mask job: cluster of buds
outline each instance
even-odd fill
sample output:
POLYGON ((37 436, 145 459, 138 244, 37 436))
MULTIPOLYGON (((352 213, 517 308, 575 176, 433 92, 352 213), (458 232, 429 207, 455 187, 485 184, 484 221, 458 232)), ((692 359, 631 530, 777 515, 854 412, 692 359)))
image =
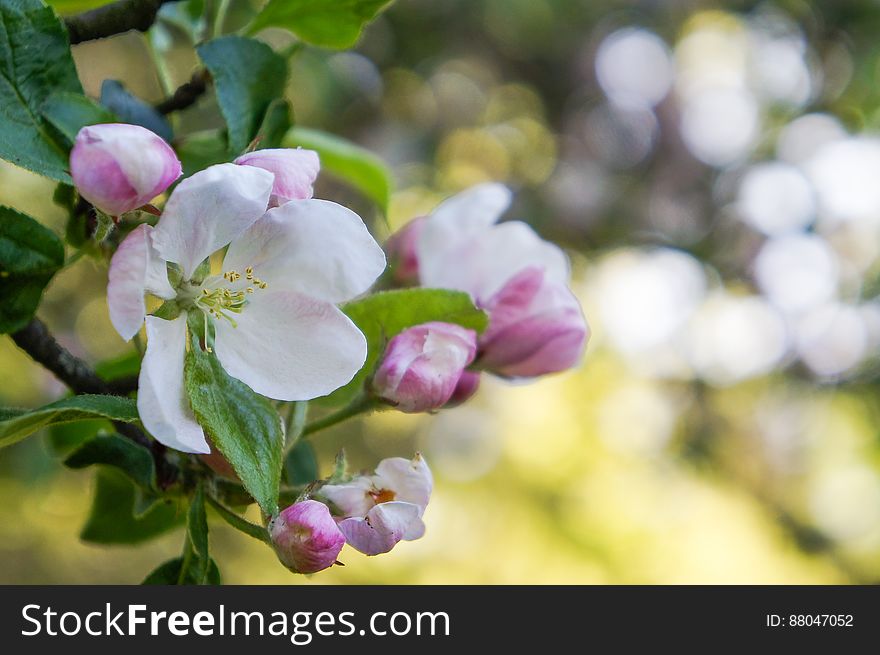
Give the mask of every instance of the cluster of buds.
POLYGON ((285 509, 269 523, 268 529, 279 560, 292 571, 299 573, 313 573, 334 565, 345 542, 367 556, 390 552, 399 541, 419 539, 425 532, 423 518, 433 487, 433 478, 427 464, 419 453, 413 459, 391 458, 381 461, 372 474, 359 475, 323 486, 312 494, 312 498, 295 503, 285 509))

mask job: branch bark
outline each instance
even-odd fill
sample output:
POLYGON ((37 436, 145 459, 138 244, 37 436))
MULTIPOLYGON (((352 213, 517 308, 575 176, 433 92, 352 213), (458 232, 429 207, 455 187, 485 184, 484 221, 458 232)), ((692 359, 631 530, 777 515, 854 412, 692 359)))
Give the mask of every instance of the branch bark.
POLYGON ((92 10, 65 18, 65 22, 72 45, 87 41, 103 38, 131 30, 146 31, 155 21, 158 11, 162 5, 173 0, 116 0, 118 1, 92 10))
POLYGON ((174 93, 168 98, 155 106, 155 110, 164 115, 177 111, 185 109, 194 104, 198 99, 206 90, 209 77, 207 70, 199 70, 193 74, 191 79, 176 89, 174 93))
MULTIPOLYGON (((131 380, 127 378, 121 381, 107 382, 97 375, 87 364, 64 348, 51 334, 45 324, 35 317, 22 329, 10 335, 15 343, 33 359, 55 375, 62 382, 77 394, 99 394, 124 395, 130 391, 131 380)), ((177 469, 165 459, 166 448, 163 444, 151 439, 137 426, 122 422, 114 422, 114 428, 121 434, 149 450, 153 456, 156 467, 158 482, 161 488, 166 488, 177 478, 177 469)))

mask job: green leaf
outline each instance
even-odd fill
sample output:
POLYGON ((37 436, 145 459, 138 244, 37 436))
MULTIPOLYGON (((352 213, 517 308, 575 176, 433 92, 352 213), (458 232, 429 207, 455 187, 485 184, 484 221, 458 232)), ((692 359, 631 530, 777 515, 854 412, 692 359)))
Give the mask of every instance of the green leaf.
POLYGON ((114 113, 82 94, 70 92, 53 93, 42 106, 42 113, 45 119, 64 136, 69 146, 73 144, 76 136, 82 127, 98 124, 119 122, 114 113))
POLYGON ((119 81, 107 79, 102 82, 100 100, 101 104, 118 117, 123 122, 145 127, 169 142, 173 139, 173 132, 171 126, 164 116, 151 105, 130 93, 119 81))
POLYGON ((294 485, 298 485, 311 483, 319 478, 319 470, 317 458, 312 443, 304 439, 300 439, 289 452, 285 460, 285 470, 287 482, 294 485))
POLYGON ((156 485, 156 476, 154 460, 148 449, 119 435, 112 434, 95 437, 83 444, 72 453, 63 463, 67 466, 74 469, 79 469, 94 465, 105 465, 115 467, 127 475, 134 482, 145 489, 154 489, 156 485))
POLYGON ((62 23, 51 9, 38 0, 3 0, 0 4, 0 60, 3 70, 0 80, 0 157, 15 164, 55 180, 70 184, 67 150, 53 138, 41 113, 44 102, 55 92, 83 93, 71 55, 67 33, 62 23))
POLYGON ((133 350, 130 352, 111 359, 101 361, 94 366, 94 370, 98 376, 108 381, 112 381, 122 378, 139 376, 142 358, 139 352, 133 350))
POLYGON ((284 99, 276 99, 269 105, 262 123, 255 138, 257 149, 280 148, 285 136, 292 124, 292 115, 289 102, 284 99))
POLYGON ((55 273, 64 264, 64 247, 59 237, 30 217, 11 208, 0 206, 0 334, 13 332, 23 327, 31 319, 37 308, 44 289, 55 273))
POLYGON ((109 4, 115 0, 48 0, 48 4, 52 6, 57 10, 59 14, 68 14, 77 13, 98 7, 104 5, 109 4))
POLYGON ((79 395, 64 399, 34 410, 20 409, 4 410, 0 415, 0 447, 5 447, 47 426, 76 421, 99 418, 128 422, 139 420, 135 401, 127 398, 105 395, 79 395))
POLYGON ((212 76, 220 109, 227 126, 229 154, 234 156, 244 151, 256 135, 272 102, 278 98, 283 97, 287 79, 287 61, 266 44, 257 40, 236 36, 224 36, 199 45, 196 50, 212 76))
POLYGON ((116 470, 104 468, 97 472, 95 494, 89 517, 80 535, 84 541, 100 544, 134 544, 146 541, 174 529, 182 524, 184 515, 173 501, 167 499, 154 504, 137 517, 135 509, 138 497, 135 487, 131 481, 116 470))
POLYGON ((391 172, 382 160, 371 152, 343 138, 318 130, 300 127, 295 127, 288 132, 283 142, 284 147, 301 147, 317 151, 321 161, 321 170, 335 175, 354 187, 378 205, 383 213, 387 214, 390 197, 393 186, 393 178, 391 172))
POLYGON ((373 374, 388 341, 406 328, 433 321, 452 323, 481 332, 487 327, 488 317, 483 311, 475 307, 468 294, 462 292, 438 289, 415 288, 377 293, 344 305, 342 309, 364 334, 367 340, 368 352, 365 364, 350 383, 326 397, 326 401, 335 404, 349 403, 359 394, 368 378, 373 374))
POLYGON ((189 176, 212 165, 229 161, 227 140, 222 132, 217 130, 206 130, 188 135, 176 146, 177 153, 182 165, 185 176, 189 176))
POLYGON ((94 419, 54 425, 48 429, 46 437, 47 448, 51 454, 57 457, 66 457, 78 447, 96 436, 101 432, 110 433, 114 430, 111 422, 103 419, 94 419))
MULTIPOLYGON (((147 576, 141 584, 146 585, 177 585, 180 580, 180 572, 185 560, 180 557, 165 562, 147 576)), ((221 585, 221 576, 215 561, 210 558, 205 583, 215 585, 221 585)), ((202 584, 197 578, 197 567, 189 566, 184 579, 184 584, 193 585, 202 584)))
POLYGON ((267 515, 274 515, 278 512, 277 502, 281 474, 284 439, 281 420, 271 403, 251 390, 248 386, 226 374, 216 357, 194 347, 187 354, 185 366, 185 383, 190 403, 199 422, 215 445, 231 464, 242 483, 267 515))
POLYGON ((286 29, 293 33, 303 41, 313 45, 330 48, 343 49, 353 46, 358 40, 364 27, 381 11, 391 4, 392 0, 270 0, 247 28, 248 33, 253 34, 264 28, 277 27, 286 29))
POLYGON ((191 501, 187 522, 187 534, 197 560, 192 569, 198 584, 204 584, 208 576, 210 562, 207 517, 205 507, 205 497, 202 485, 199 483, 191 501))

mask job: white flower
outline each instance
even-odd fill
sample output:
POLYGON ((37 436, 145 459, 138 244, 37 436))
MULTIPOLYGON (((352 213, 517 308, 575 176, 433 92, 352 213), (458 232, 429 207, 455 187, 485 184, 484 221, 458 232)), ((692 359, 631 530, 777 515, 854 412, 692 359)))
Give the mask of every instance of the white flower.
POLYGON ((331 503, 340 529, 351 546, 368 555, 376 555, 390 551, 400 540, 414 540, 424 536, 425 528, 422 518, 433 488, 433 478, 427 464, 419 453, 411 460, 397 457, 382 460, 372 476, 359 476, 346 483, 323 486, 318 494, 331 503))
POLYGON ((111 321, 125 340, 134 337, 145 318, 144 292, 176 302, 182 313, 172 320, 146 315, 147 347, 139 379, 138 407, 142 422, 155 438, 169 446, 186 452, 207 453, 211 451, 185 397, 183 378, 188 313, 200 313, 214 338, 213 349, 226 372, 265 396, 280 400, 305 400, 324 395, 347 383, 363 365, 366 354, 365 337, 335 305, 365 292, 385 268, 384 256, 358 215, 337 204, 321 200, 296 200, 266 211, 273 185, 273 174, 258 167, 221 164, 207 168, 183 181, 173 192, 155 229, 141 224, 120 245, 111 262, 108 289, 111 321), (204 277, 196 273, 203 261, 228 244, 221 273, 204 277), (180 282, 172 287, 167 273, 170 263, 178 267, 180 282))

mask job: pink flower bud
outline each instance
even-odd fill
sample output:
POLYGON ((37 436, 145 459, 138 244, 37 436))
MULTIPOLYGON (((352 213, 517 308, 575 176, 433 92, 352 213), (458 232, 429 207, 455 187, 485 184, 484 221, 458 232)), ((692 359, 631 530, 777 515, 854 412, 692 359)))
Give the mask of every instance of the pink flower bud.
POLYGON ((476 392, 480 383, 480 372, 464 371, 455 387, 452 395, 446 406, 451 407, 459 405, 470 399, 476 392))
POLYGON ((457 325, 439 322, 431 322, 409 328, 396 336, 389 342, 384 358, 374 378, 373 390, 380 397, 404 412, 414 413, 439 409, 449 400, 465 368, 473 361, 476 350, 476 333, 457 325))
POLYGON ((419 272, 417 249, 418 240, 425 223, 427 217, 421 217, 412 220, 390 237, 385 244, 385 249, 394 280, 400 285, 409 286, 417 284, 419 272))
POLYGON ((550 280, 540 268, 526 268, 512 277, 484 306, 490 317, 490 325, 481 337, 479 363, 481 367, 508 377, 531 377, 561 371, 576 365, 581 357, 590 331, 577 300, 565 285, 550 280))
POLYGON ((142 206, 167 189, 182 173, 181 165, 173 150, 161 137, 140 126, 125 124, 99 124, 82 128, 77 135, 70 156, 71 173, 74 183, 82 197, 106 214, 117 216, 142 206))
POLYGON ((327 506, 315 500, 305 500, 294 504, 286 508, 269 523, 268 529, 279 560, 293 572, 305 574, 318 572, 333 565, 345 542, 345 538, 332 517, 327 506))
POLYGON ((273 149, 257 150, 238 157, 234 163, 241 165, 252 166, 267 170, 275 175, 270 203, 270 207, 278 206, 295 199, 311 199, 313 195, 313 184, 318 174, 320 166, 318 155, 314 150, 296 149, 273 149))

